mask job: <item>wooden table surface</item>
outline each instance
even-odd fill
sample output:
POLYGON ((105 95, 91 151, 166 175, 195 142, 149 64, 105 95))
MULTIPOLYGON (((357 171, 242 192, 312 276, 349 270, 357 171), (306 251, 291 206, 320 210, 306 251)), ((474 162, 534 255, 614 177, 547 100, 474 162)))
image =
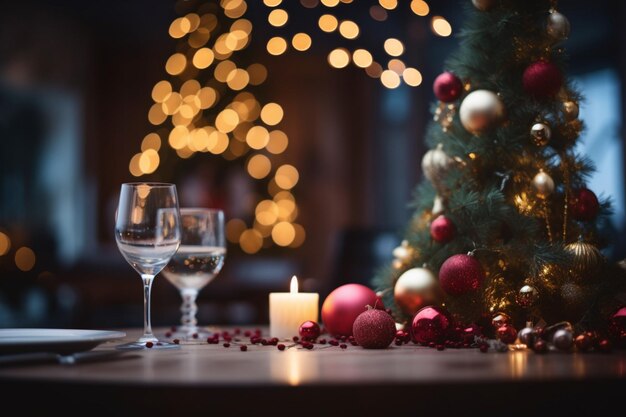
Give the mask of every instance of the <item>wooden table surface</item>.
MULTIPOLYGON (((312 350, 293 348, 281 352, 273 346, 250 345, 245 353, 235 345, 228 347, 204 344, 184 345, 175 350, 145 350, 128 353, 116 360, 67 366, 47 364, 0 367, 0 391, 6 399, 13 393, 37 392, 38 401, 30 405, 35 409, 59 402, 67 410, 97 404, 100 409, 121 414, 120 404, 125 411, 140 410, 158 413, 179 410, 183 404, 187 410, 226 409, 233 416, 265 408, 300 407, 309 403, 313 409, 299 410, 298 415, 317 415, 320 408, 311 403, 332 404, 333 409, 347 415, 390 411, 428 411, 430 415, 446 415, 460 411, 468 415, 485 407, 508 406, 507 414, 526 414, 539 406, 580 413, 588 407, 594 414, 618 401, 626 386, 626 351, 608 354, 552 353, 540 355, 525 351, 483 354, 474 349, 436 351, 411 344, 377 351, 350 346, 345 351, 337 347, 316 347, 312 350)), ((135 340, 139 332, 131 329, 126 339, 135 340)), ((118 342, 101 345, 98 349, 113 349, 118 342)))

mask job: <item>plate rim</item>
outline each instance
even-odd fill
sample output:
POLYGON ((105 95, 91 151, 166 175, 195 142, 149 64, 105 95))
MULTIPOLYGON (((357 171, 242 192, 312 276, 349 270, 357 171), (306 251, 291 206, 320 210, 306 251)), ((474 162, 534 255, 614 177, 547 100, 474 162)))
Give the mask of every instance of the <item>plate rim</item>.
POLYGON ((126 337, 126 333, 121 331, 109 330, 87 329, 77 329, 43 328, 5 328, 0 330, 0 346, 21 345, 53 344, 58 343, 102 342, 118 339, 126 337), (84 332, 87 334, 81 335, 67 335, 65 336, 61 334, 39 339, 36 339, 37 335, 33 336, 23 336, 29 338, 12 337, 5 339, 7 336, 2 334, 9 331, 40 332, 48 332, 53 331, 60 332, 84 332))

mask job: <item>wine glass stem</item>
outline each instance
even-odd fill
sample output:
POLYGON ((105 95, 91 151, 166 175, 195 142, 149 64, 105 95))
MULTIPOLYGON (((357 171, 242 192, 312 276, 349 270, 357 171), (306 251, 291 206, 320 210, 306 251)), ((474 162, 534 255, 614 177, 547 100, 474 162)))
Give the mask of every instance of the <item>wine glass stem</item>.
POLYGON ((181 291, 181 296, 183 301, 181 307, 181 322, 184 328, 195 329, 197 325, 197 321, 196 316, 198 310, 196 302, 198 291, 191 289, 186 289, 181 291))
POLYGON ((142 277, 144 289, 144 334, 141 340, 144 341, 151 341, 156 340, 152 332, 151 321, 151 312, 150 308, 151 298, 151 289, 152 283, 154 279, 154 275, 142 274, 142 277))

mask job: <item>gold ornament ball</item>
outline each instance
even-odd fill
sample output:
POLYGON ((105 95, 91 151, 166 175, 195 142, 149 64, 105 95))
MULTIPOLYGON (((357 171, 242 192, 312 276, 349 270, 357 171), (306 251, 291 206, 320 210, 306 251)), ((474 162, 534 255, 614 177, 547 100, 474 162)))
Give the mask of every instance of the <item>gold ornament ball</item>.
POLYGON ((459 112, 461 123, 468 132, 475 134, 479 134, 493 128, 502 123, 505 117, 505 108, 503 103, 499 96, 491 91, 487 90, 475 90, 467 95, 461 104, 459 112))
POLYGON ((454 160, 445 153, 442 144, 438 144, 438 146, 434 149, 429 150, 424 156, 421 164, 424 175, 430 182, 439 187, 442 180, 444 180, 447 174, 454 164, 454 160))
POLYGON ((546 198, 554 192, 555 186, 554 180, 546 173, 542 170, 537 174, 536 174, 532 181, 532 185, 535 190, 540 198, 546 198))
POLYGON ((473 5, 479 10, 482 11, 486 11, 491 9, 495 4, 495 0, 472 0, 473 5))
POLYGON ((542 123, 535 123, 531 128, 531 134, 533 142, 536 146, 544 146, 548 144, 551 138, 551 131, 550 127, 546 124, 542 123))
POLYGON ((548 20, 546 30, 549 36, 553 38, 557 42, 567 39, 569 35, 570 31, 570 23, 568 19, 562 14, 555 10, 549 13, 548 20))
MULTIPOLYGON (((577 272, 579 274, 592 274, 598 270, 602 266, 604 259, 598 248, 594 245, 582 241, 578 241, 565 246, 565 250, 572 255, 572 266, 573 272, 577 272)), ((585 279, 584 275, 579 277, 585 279)))
POLYGON ((524 285, 519 291, 516 298, 516 301, 519 306, 523 308, 528 308, 534 306, 538 302, 539 298, 539 294, 538 290, 534 287, 530 285, 524 285))
POLYGON ((578 104, 573 101, 565 101, 562 106, 564 116, 567 121, 572 121, 578 118, 579 114, 579 108, 578 104))
POLYGON ((403 273, 398 279, 394 287, 394 298, 396 303, 405 314, 413 316, 417 311, 426 306, 438 304, 440 296, 438 281, 434 274, 428 268, 412 268, 403 273))

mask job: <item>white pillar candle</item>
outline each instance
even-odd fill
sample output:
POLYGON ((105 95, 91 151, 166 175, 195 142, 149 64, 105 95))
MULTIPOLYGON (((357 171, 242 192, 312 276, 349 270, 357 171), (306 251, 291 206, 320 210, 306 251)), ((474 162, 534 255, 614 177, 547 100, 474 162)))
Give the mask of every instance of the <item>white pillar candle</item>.
POLYGON ((298 293, 298 279, 293 275, 289 293, 269 293, 270 315, 270 336, 284 339, 291 338, 298 335, 299 327, 302 323, 309 320, 317 322, 318 318, 319 293, 298 293))

